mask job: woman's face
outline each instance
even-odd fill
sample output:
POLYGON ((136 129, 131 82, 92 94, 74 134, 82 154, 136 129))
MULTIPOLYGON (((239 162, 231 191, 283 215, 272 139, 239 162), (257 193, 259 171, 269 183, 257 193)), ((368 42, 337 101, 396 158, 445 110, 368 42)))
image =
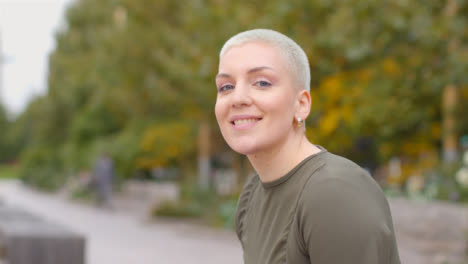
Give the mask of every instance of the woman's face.
POLYGON ((286 62, 279 50, 271 45, 257 42, 252 42, 230 48, 220 59, 219 72, 216 78, 216 84, 218 91, 215 109, 216 118, 223 136, 231 148, 237 152, 247 155, 261 152, 278 150, 294 132, 294 125, 295 110, 297 106, 296 97, 298 90, 293 85, 294 81, 286 66, 286 62))

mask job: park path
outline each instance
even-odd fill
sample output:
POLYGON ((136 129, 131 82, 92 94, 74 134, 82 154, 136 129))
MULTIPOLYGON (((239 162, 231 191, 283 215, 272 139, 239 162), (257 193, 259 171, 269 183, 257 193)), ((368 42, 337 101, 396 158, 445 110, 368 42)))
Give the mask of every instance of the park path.
POLYGON ((468 206, 453 203, 437 201, 411 200, 400 198, 389 198, 401 260, 403 264, 468 264, 468 206))
POLYGON ((6 204, 20 207, 55 223, 60 224, 85 236, 87 241, 87 264, 153 264, 190 263, 217 264, 221 263, 230 264, 242 263, 242 255, 240 245, 232 232, 207 228, 180 222, 173 222, 156 220, 151 222, 144 219, 117 211, 105 211, 85 205, 70 202, 52 195, 48 195, 33 191, 14 181, 0 181, 0 199, 6 204))
MULTIPOLYGON (((61 224, 85 236, 87 240, 87 264, 104 264, 207 263, 220 263, 227 264, 242 263, 242 252, 234 232, 208 228, 182 222, 172 222, 160 220, 146 220, 140 210, 133 214, 123 210, 105 211, 91 206, 71 202, 56 195, 45 194, 33 191, 14 181, 0 181, 0 199, 9 204, 23 208, 53 222, 61 224)), ((468 264, 466 256, 468 248, 467 240, 468 222, 468 207, 440 202, 412 201, 393 197, 390 202, 402 264, 468 264)))

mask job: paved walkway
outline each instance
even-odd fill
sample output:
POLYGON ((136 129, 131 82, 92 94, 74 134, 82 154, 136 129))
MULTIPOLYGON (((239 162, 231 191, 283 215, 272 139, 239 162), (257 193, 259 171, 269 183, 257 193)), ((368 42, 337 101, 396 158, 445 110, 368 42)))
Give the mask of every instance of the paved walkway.
MULTIPOLYGON (((141 212, 126 213, 105 211, 89 206, 70 202, 55 196, 34 192, 13 181, 0 181, 0 199, 9 204, 21 207, 53 222, 61 224, 84 235, 87 239, 87 264, 106 264, 203 263, 209 264, 214 263, 233 264, 242 263, 242 255, 240 246, 233 232, 192 225, 185 222, 174 222, 158 220, 146 221, 141 212)), ((465 255, 468 245, 465 231, 468 231, 468 207, 438 202, 409 201, 404 199, 390 199, 401 260, 403 264, 439 264, 444 263, 457 264, 468 263, 465 255)))
POLYGON ((0 198, 4 203, 20 207, 55 223, 61 224, 85 236, 87 240, 87 264, 118 264, 191 263, 216 264, 223 263, 227 264, 242 263, 242 255, 240 246, 235 236, 232 232, 200 227, 180 222, 176 223, 165 221, 156 221, 148 222, 133 216, 115 212, 104 211, 83 205, 68 202, 53 196, 43 194, 25 189, 20 183, 9 181, 0 183, 0 198))
POLYGON ((403 264, 468 264, 468 206, 466 206, 446 202, 409 200, 400 198, 392 198, 390 202, 401 259, 403 264))

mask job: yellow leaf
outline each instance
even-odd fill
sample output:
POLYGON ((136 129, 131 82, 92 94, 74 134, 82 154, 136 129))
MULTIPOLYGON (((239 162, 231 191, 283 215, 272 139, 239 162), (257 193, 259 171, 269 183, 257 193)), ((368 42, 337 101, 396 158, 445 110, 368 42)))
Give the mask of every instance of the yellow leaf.
POLYGON ((383 62, 383 69, 385 73, 391 76, 393 76, 400 75, 401 71, 399 66, 394 60, 390 58, 386 58, 383 62))
POLYGON ((326 135, 331 133, 337 129, 340 119, 339 111, 337 110, 332 110, 328 112, 322 117, 320 124, 321 133, 326 135))

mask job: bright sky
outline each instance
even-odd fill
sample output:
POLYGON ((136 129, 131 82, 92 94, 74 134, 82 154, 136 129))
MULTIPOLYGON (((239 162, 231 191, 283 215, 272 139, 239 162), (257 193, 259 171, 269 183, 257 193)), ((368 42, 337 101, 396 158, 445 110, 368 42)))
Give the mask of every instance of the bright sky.
POLYGON ((24 110, 31 98, 37 95, 46 93, 47 87, 47 78, 48 56, 55 46, 54 33, 63 25, 66 5, 74 0, 0 0, 0 59, 3 52, 3 67, 0 66, 0 70, 2 70, 0 81, 0 99, 14 117, 24 110))

